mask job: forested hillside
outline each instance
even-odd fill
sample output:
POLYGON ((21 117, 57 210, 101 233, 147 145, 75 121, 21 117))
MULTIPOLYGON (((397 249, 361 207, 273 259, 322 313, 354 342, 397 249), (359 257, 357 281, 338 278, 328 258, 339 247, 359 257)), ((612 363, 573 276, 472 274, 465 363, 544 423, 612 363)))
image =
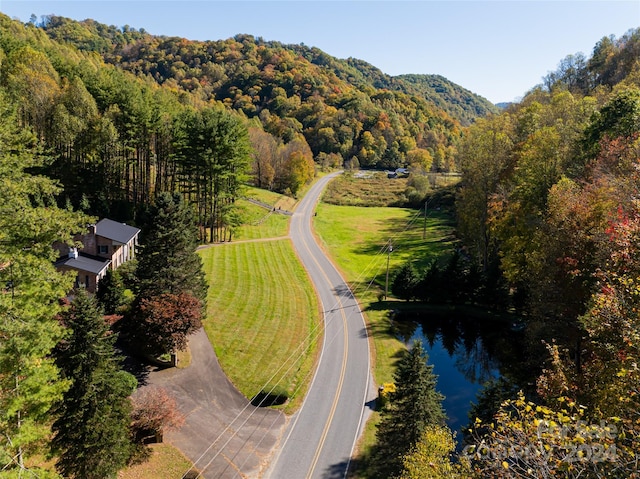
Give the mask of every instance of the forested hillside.
MULTIPOLYGON (((242 34, 224 41, 201 42, 150 35, 143 30, 105 26, 90 20, 78 22, 55 16, 44 17, 41 23, 22 24, 5 16, 0 17, 0 43, 3 65, 0 83, 18 107, 22 124, 33 129, 51 160, 42 171, 63 184, 66 199, 75 207, 82 206, 93 213, 127 219, 142 207, 151 203, 156 191, 181 190, 199 207, 199 222, 213 231, 211 238, 221 238, 237 219, 231 212, 240 185, 247 183, 293 195, 312 177, 315 166, 394 168, 408 166, 416 171, 455 171, 455 145, 461 133, 461 122, 467 123, 475 113, 464 112, 459 121, 419 93, 426 90, 388 77, 370 65, 354 59, 338 60, 318 50, 301 45, 288 46, 242 34), (198 134, 217 139, 211 151, 197 141, 198 134), (219 139, 225 137, 239 139, 234 144, 219 139), (213 177, 216 187, 205 187, 213 177)), ((456 102, 470 105, 475 102, 455 93, 456 102)))
MULTIPOLYGON (((317 94, 327 103, 327 93, 331 94, 334 88, 345 89, 343 82, 359 89, 370 87, 402 92, 423 98, 446 112, 453 118, 464 125, 470 124, 475 118, 498 110, 488 101, 438 75, 406 75, 394 77, 385 74, 369 63, 353 58, 337 59, 316 48, 298 44, 287 45, 274 41, 268 41, 248 35, 239 35, 225 41, 192 42, 179 38, 156 37, 140 30, 101 25, 91 20, 77 23, 65 18, 51 16, 43 19, 42 25, 52 38, 74 44, 81 50, 96 51, 104 55, 106 60, 131 71, 148 73, 161 83, 172 79, 189 89, 202 89, 201 94, 236 101, 237 92, 229 92, 234 87, 243 91, 250 87, 259 87, 256 91, 246 93, 257 110, 264 109, 272 89, 278 87, 284 88, 288 95, 296 93, 303 103, 309 94, 317 94), (298 83, 298 79, 310 84, 297 91, 291 89, 292 78, 276 74, 288 71, 294 73, 293 83, 298 83), (271 75, 261 74, 266 66, 272 70, 271 75), (256 85, 247 85, 251 79, 258 80, 256 85)), ((244 109, 248 114, 255 113, 243 100, 236 108, 244 109)))
POLYGON ((398 298, 439 304, 475 306, 499 312, 511 321, 513 340, 522 342, 522 357, 500 367, 500 378, 485 385, 472 412, 461 452, 451 461, 454 445, 450 433, 443 435, 441 425, 416 422, 398 457, 404 458, 392 475, 404 478, 572 478, 637 477, 640 448, 640 368, 640 203, 640 29, 632 29, 620 38, 605 37, 596 44, 591 55, 569 55, 518 103, 508 105, 502 113, 479 119, 464 132, 455 158, 463 177, 455 200, 461 248, 446 265, 434 264, 419 272, 408 262, 395 277, 392 290, 398 298))
POLYGON ((487 282, 473 291, 492 291, 479 301, 520 313, 527 345, 527 362, 514 368, 522 375, 507 377, 487 390, 477 410, 487 422, 477 422, 472 439, 492 451, 517 451, 489 456, 470 455, 476 473, 484 477, 636 477, 640 435, 637 412, 640 408, 640 378, 637 362, 640 357, 640 286, 640 207, 638 203, 640 156, 640 29, 632 30, 619 39, 605 36, 594 48, 591 56, 570 55, 519 103, 512 105, 502 114, 477 121, 466 133, 460 145, 458 160, 464 179, 457 200, 460 233, 476 266, 487 282), (557 419, 563 431, 541 430, 538 426, 557 419), (571 451, 579 451, 574 461, 571 451))
POLYGON ((486 116, 492 113, 497 113, 500 109, 484 98, 476 96, 471 92, 439 75, 428 75, 406 74, 394 78, 401 81, 399 88, 409 94, 417 94, 432 102, 458 120, 465 126, 472 124, 477 118, 486 116))
POLYGON ((476 117, 494 110, 488 102, 441 79, 455 95, 439 94, 443 90, 413 84, 384 74, 371 65, 357 59, 339 60, 317 49, 299 45, 286 45, 244 34, 222 41, 196 42, 181 38, 152 36, 142 30, 120 29, 98 24, 92 21, 76 22, 64 18, 52 16, 44 19, 41 26, 51 38, 72 44, 83 51, 97 51, 107 62, 138 75, 148 75, 160 84, 175 90, 188 92, 200 101, 217 100, 251 118, 258 118, 266 131, 285 142, 303 135, 315 158, 338 154, 343 161, 352 161, 364 167, 395 168, 406 163, 409 152, 416 150, 428 151, 437 169, 452 169, 452 145, 459 132, 459 123, 467 124, 476 117))

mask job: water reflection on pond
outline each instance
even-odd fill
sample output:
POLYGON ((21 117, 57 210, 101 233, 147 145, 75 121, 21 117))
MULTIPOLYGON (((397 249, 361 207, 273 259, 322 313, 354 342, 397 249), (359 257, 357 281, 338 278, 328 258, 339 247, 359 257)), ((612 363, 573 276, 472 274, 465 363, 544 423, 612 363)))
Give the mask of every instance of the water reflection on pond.
POLYGON ((443 405, 448 418, 449 427, 461 437, 461 432, 469 423, 468 414, 472 403, 488 381, 500 377, 512 365, 518 363, 522 349, 518 346, 520 335, 512 329, 511 322, 476 316, 452 310, 447 312, 396 312, 393 317, 395 326, 402 340, 408 345, 417 339, 422 341, 425 350, 429 356, 429 363, 434 366, 433 371, 437 377, 437 388, 445 397, 443 405))

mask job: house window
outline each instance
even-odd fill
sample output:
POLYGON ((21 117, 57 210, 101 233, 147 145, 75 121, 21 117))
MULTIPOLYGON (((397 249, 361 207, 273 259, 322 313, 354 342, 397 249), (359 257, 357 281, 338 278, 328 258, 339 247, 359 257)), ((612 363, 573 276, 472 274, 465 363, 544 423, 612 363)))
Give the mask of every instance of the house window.
POLYGON ((101 254, 108 254, 108 245, 98 245, 98 253, 101 254))

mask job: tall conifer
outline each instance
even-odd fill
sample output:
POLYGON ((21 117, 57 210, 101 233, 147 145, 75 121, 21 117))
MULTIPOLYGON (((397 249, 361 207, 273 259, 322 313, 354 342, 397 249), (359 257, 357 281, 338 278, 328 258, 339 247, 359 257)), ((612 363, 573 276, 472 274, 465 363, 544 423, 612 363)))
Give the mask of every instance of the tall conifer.
POLYGON ((149 221, 143 229, 143 234, 136 272, 137 280, 136 298, 132 306, 130 314, 125 317, 124 327, 130 343, 135 347, 149 355, 160 355, 184 348, 186 337, 200 327, 200 319, 204 310, 207 290, 202 262, 196 251, 197 243, 197 229, 192 212, 183 200, 180 194, 163 193, 158 197, 154 206, 149 213, 149 221), (177 304, 185 305, 185 309, 181 310, 175 307, 177 304))
POLYGON ((85 290, 80 290, 69 308, 62 313, 62 321, 70 332, 68 339, 62 342, 57 351, 57 363, 66 378, 71 381, 71 385, 57 409, 57 418, 53 424, 54 436, 51 447, 60 455, 55 467, 66 477, 81 479, 96 479, 115 478, 118 471, 125 466, 132 452, 129 430, 131 419, 131 404, 129 398, 136 385, 136 378, 121 369, 114 347, 116 336, 111 334, 93 297, 89 297, 85 290))
POLYGON ((197 226, 192 212, 180 194, 163 193, 157 199, 154 205, 149 211, 147 224, 143 228, 136 275, 138 281, 136 293, 139 299, 145 298, 149 299, 156 295, 167 293, 175 294, 188 293, 203 302, 206 297, 206 284, 201 260, 196 251, 198 244, 197 226))
MULTIPOLYGON (((52 405, 58 400, 68 385, 59 378, 58 371, 51 358, 51 351, 61 338, 62 330, 54 318, 59 309, 59 299, 64 296, 73 283, 71 277, 57 273, 53 265, 55 257, 52 245, 55 241, 70 241, 72 234, 81 230, 82 219, 80 215, 56 207, 54 197, 60 189, 48 178, 28 173, 43 163, 35 147, 36 139, 25 125, 19 124, 10 101, 0 87, 0 469, 3 475, 11 475, 14 470, 19 474, 27 468, 25 460, 41 446, 50 433, 49 411, 52 405)), ((40 470, 36 475, 45 477, 40 470)))
POLYGON ((416 341, 411 349, 407 351, 399 362, 394 377, 396 389, 390 396, 389 405, 383 410, 382 418, 377 431, 377 441, 373 458, 376 477, 394 477, 401 473, 403 466, 403 457, 411 451, 419 442, 427 426, 444 423, 445 415, 441 404, 444 397, 436 389, 436 377, 432 372, 433 366, 427 364, 428 357, 420 341, 416 341))

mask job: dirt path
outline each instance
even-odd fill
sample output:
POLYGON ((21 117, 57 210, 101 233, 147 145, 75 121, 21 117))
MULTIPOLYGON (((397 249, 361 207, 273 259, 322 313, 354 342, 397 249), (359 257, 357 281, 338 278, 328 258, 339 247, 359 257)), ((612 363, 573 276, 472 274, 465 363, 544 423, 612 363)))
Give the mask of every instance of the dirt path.
POLYGON ((232 245, 244 243, 261 242, 278 241, 291 238, 288 236, 280 236, 278 237, 260 238, 256 239, 233 241, 229 242, 215 243, 211 243, 198 246, 195 250, 200 250, 214 247, 218 247, 226 245, 232 245))

